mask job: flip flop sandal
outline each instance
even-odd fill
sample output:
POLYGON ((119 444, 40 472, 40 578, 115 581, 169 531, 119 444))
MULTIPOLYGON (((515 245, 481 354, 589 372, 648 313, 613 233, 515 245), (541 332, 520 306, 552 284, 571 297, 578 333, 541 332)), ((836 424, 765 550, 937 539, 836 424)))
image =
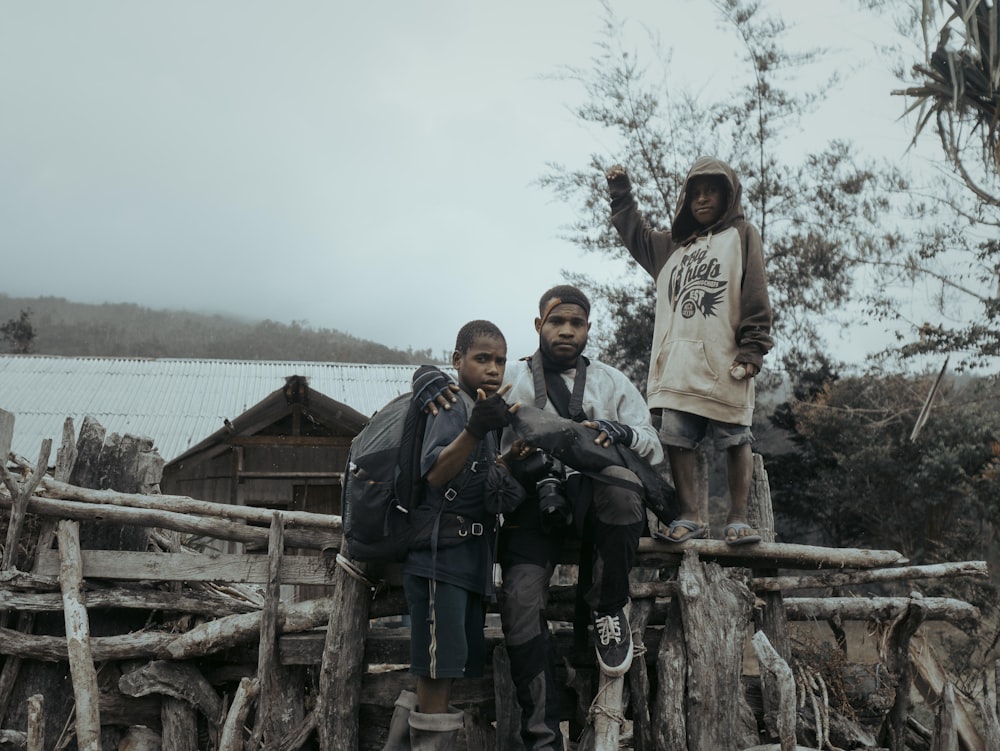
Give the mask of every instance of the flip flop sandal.
POLYGON ((660 539, 672 543, 679 543, 694 539, 702 539, 708 537, 709 531, 709 525, 683 519, 679 519, 671 522, 669 526, 669 533, 665 534, 658 532, 654 535, 660 539), (674 537, 673 534, 678 527, 687 531, 679 537, 674 537))
POLYGON ((762 538, 753 527, 746 523, 740 522, 726 524, 724 531, 724 541, 731 546, 737 546, 761 542, 762 538), (739 535, 742 530, 749 530, 754 533, 743 536, 739 535))

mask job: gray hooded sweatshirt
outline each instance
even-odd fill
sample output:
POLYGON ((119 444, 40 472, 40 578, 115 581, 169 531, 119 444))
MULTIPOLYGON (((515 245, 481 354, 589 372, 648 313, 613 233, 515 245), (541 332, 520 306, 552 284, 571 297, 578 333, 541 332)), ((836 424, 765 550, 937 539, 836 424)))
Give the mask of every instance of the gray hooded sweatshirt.
POLYGON ((760 369, 764 356, 774 344, 770 334, 772 320, 760 234, 744 217, 741 184, 729 165, 715 158, 702 157, 690 168, 677 204, 670 232, 652 230, 638 209, 627 175, 609 180, 612 221, 633 258, 654 278, 656 285, 656 310, 646 398, 650 409, 668 408, 700 415, 720 422, 751 425, 755 399, 754 382, 751 378, 738 380, 729 373, 734 362, 752 363, 760 369), (727 185, 727 205, 720 219, 711 226, 701 227, 691 212, 686 199, 691 179, 700 176, 719 176, 727 185))

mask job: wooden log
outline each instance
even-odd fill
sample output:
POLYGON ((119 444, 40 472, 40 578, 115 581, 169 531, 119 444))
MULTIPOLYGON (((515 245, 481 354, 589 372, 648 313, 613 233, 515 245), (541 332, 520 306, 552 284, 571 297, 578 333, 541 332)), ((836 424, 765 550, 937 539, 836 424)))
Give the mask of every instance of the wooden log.
MULTIPOLYGON (((198 751, 197 719, 194 707, 186 701, 170 696, 164 696, 162 701, 161 716, 162 734, 162 748, 174 751, 198 751)), ((218 718, 212 718, 212 722, 216 722, 218 718)))
POLYGON ((886 738, 891 751, 905 751, 907 718, 909 713, 913 670, 909 655, 911 638, 927 617, 922 598, 917 597, 910 600, 905 610, 894 619, 889 628, 885 640, 885 652, 883 660, 889 673, 895 681, 896 691, 894 702, 886 718, 886 738))
POLYGON ((0 729, 0 749, 16 749, 25 748, 27 744, 27 736, 24 732, 6 729, 0 729))
MULTIPOLYGON (((31 496, 27 504, 27 511, 35 514, 102 524, 132 525, 136 527, 157 527, 192 534, 256 545, 266 545, 268 529, 214 518, 198 517, 189 514, 153 509, 109 506, 58 499, 53 499, 31 496)), ((298 529, 288 531, 288 545, 316 550, 336 550, 339 546, 340 534, 316 529, 298 529)), ((10 506, 12 502, 9 496, 0 494, 0 506, 10 506)))
POLYGON ((788 664, 772 646, 763 631, 757 631, 752 638, 753 647, 760 667, 763 693, 764 713, 764 724, 772 737, 778 738, 781 751, 793 751, 796 745, 796 689, 793 674, 788 664))
MULTIPOLYGON (((266 583, 268 563, 265 555, 245 554, 205 553, 201 554, 84 550, 82 559, 85 577, 89 579, 106 579, 118 581, 169 581, 202 582, 266 583)), ((281 581, 287 584, 328 584, 332 583, 333 569, 325 555, 287 556, 281 561, 281 581)), ((45 575, 54 569, 55 554, 51 551, 41 551, 38 571, 45 575)))
MULTIPOLYGON (((221 594, 205 591, 170 592, 148 587, 119 585, 112 588, 95 590, 91 589, 86 590, 86 603, 89 611, 105 608, 116 608, 154 611, 159 610, 180 613, 192 613, 216 617, 251 612, 259 609, 251 603, 221 594)), ((17 589, 0 586, 0 599, 10 607, 24 613, 62 611, 61 595, 54 593, 29 594, 17 589)), ((30 577, 36 580, 43 580, 47 588, 50 577, 30 577)))
POLYGON ((191 664, 166 661, 152 661, 121 676, 118 682, 119 689, 127 696, 138 697, 154 694, 167 696, 186 701, 203 713, 210 725, 217 725, 222 712, 222 700, 201 672, 191 664))
POLYGON ((926 579, 938 579, 969 576, 979 578, 989 578, 988 564, 984 561, 962 561, 925 565, 905 566, 854 571, 832 572, 808 576, 755 576, 750 585, 755 592, 781 591, 785 592, 804 589, 821 589, 852 586, 857 584, 926 579))
MULTIPOLYGON (((261 622, 261 611, 229 616, 204 623, 179 636, 173 637, 163 650, 164 654, 172 659, 181 660, 204 656, 232 646, 259 638, 261 622)), ((288 604, 280 603, 276 622, 279 633, 300 632, 323 625, 341 606, 334 597, 329 597, 288 604)))
POLYGON ((28 718, 26 744, 27 751, 45 751, 45 738, 44 697, 40 694, 35 694, 28 698, 28 718))
POLYGON ((653 730, 655 748, 665 751, 688 751, 687 734, 687 720, 685 711, 687 662, 683 624, 678 597, 669 602, 663 633, 661 637, 657 657, 658 691, 654 699, 653 730))
MULTIPOLYGON (((54 478, 61 481, 69 478, 76 455, 75 433, 72 418, 67 418, 63 425, 62 443, 58 451, 54 478)), ((6 718, 9 705, 21 669, 21 656, 10 655, 4 662, 0 675, 0 723, 6 718)), ((56 521, 50 518, 42 521, 35 547, 35 554, 29 565, 33 574, 24 574, 33 580, 30 586, 58 591, 58 576, 52 577, 53 585, 39 586, 39 578, 37 574, 37 559, 38 551, 50 548, 56 534, 56 521)), ((33 633, 35 622, 35 614, 22 612, 18 614, 17 630, 23 633, 33 633)), ((45 471, 35 473, 43 480, 45 471)), ((15 587, 19 581, 10 581, 15 587)), ((7 625, 0 621, 0 627, 7 625)), ((6 452, 0 455, 6 457, 6 452)))
POLYGON ((628 682, 633 728, 633 751, 655 751, 650 713, 650 684, 645 657, 645 634, 653 603, 650 599, 633 600, 628 620, 632 629, 636 655, 628 674, 628 682))
MULTIPOLYGON (((781 591, 770 591, 758 594, 760 602, 752 611, 755 628, 766 633, 770 644, 786 663, 792 659, 788 630, 788 624, 781 591)), ((752 479, 748 501, 748 519, 751 525, 760 530, 762 541, 768 543, 774 543, 776 539, 773 511, 767 474, 760 455, 754 453, 752 479)), ((752 570, 753 578, 777 575, 777 570, 770 568, 756 568, 752 570)))
POLYGON ((984 740, 987 748, 993 748, 1000 749, 1000 717, 998 717, 998 706, 997 702, 1000 684, 996 682, 997 671, 1000 667, 1000 660, 994 660, 993 666, 994 670, 993 699, 991 701, 990 678, 988 672, 984 669, 982 674, 983 696, 978 703, 984 727, 984 740))
POLYGON ((687 695, 686 708, 688 745, 692 748, 730 751, 750 745, 756 737, 743 727, 745 701, 741 683, 743 650, 751 618, 753 595, 743 583, 726 575, 718 564, 701 564, 694 552, 687 552, 678 575, 680 605, 684 627, 687 662, 686 690, 687 695))
MULTIPOLYGON (((912 603, 912 599, 903 597, 856 597, 832 598, 786 598, 785 603, 790 618, 797 620, 826 620, 835 615, 848 620, 889 622, 901 617, 912 603)), ((920 603, 923 620, 946 620, 962 628, 975 628, 980 620, 980 611, 967 602, 950 598, 921 598, 920 603)))
POLYGON ((11 447, 15 422, 15 416, 6 410, 0 409, 0 477, 10 493, 11 497, 16 498, 19 492, 19 488, 12 475, 8 472, 7 465, 11 447))
POLYGON ((931 743, 931 751, 959 751, 959 743, 955 717, 956 711, 955 693, 953 684, 949 682, 945 684, 937 711, 935 715, 935 725, 931 743))
MULTIPOLYGON (((266 526, 270 523, 272 510, 266 508, 243 506, 199 500, 184 496, 155 494, 151 495, 85 488, 45 477, 42 482, 43 491, 39 495, 52 499, 61 499, 105 506, 116 506, 150 510, 159 510, 253 523, 266 526)), ((342 530, 341 516, 299 511, 282 511, 287 527, 311 527, 321 530, 338 531, 342 530)))
POLYGON ((463 711, 463 726, 462 733, 464 737, 467 751, 491 751, 496 748, 496 739, 491 725, 482 721, 478 709, 474 707, 465 707, 463 711))
POLYGON ((319 674, 319 693, 316 707, 319 751, 355 751, 358 746, 358 723, 364 644, 368 628, 368 608, 371 598, 371 588, 364 582, 359 580, 350 568, 351 562, 345 560, 335 573, 333 599, 338 604, 330 610, 325 647, 319 674))
POLYGON ((279 738, 275 713, 279 700, 280 685, 277 679, 278 663, 276 656, 277 638, 277 625, 280 597, 280 571, 284 545, 284 523, 280 513, 274 512, 270 529, 268 553, 268 576, 265 603, 261 616, 257 674, 260 685, 260 698, 250 743, 252 748, 258 748, 263 741, 271 742, 279 738))
POLYGON ((652 538, 642 538, 639 543, 636 567, 675 567, 680 564, 684 553, 694 551, 704 561, 718 563, 725 566, 831 570, 836 569, 863 569, 898 565, 906 563, 907 559, 898 551, 848 548, 828 548, 806 545, 762 542, 754 545, 732 546, 721 540, 709 539, 691 540, 681 543, 672 543, 652 538))
MULTIPOLYGON (((100 662, 134 659, 146 659, 164 655, 166 649, 177 637, 172 634, 156 632, 135 632, 111 637, 90 637, 90 650, 94 660, 100 662)), ((25 634, 12 629, 0 629, 0 654, 17 655, 22 658, 51 662, 67 661, 68 657, 68 650, 66 638, 62 637, 25 634)))
MULTIPOLYGON (((0 572, 0 587, 4 597, 9 592, 11 597, 16 597, 17 593, 26 590, 37 592, 42 591, 59 592, 58 576, 41 575, 14 569, 9 571, 0 572)), ((17 609, 16 605, 11 604, 11 607, 17 609)))
MULTIPOLYGON (((310 672, 302 666, 283 666, 279 663, 274 667, 278 684, 275 707, 272 711, 274 718, 273 733, 275 740, 266 746, 274 747, 286 744, 287 739, 304 732, 304 724, 307 720, 305 688, 311 684, 310 672)), ((308 737, 308 732, 302 739, 297 748, 305 743, 308 737)))
POLYGON ((598 689, 590 708, 589 717, 591 724, 585 731, 578 745, 578 751, 616 751, 619 747, 620 731, 625 719, 622 709, 625 680, 624 676, 610 677, 601 672, 599 676, 598 689))
MULTIPOLYGON (((0 563, 0 570, 8 570, 15 567, 16 555, 25 517, 28 501, 40 482, 47 466, 52 443, 51 439, 43 439, 37 466, 42 468, 41 474, 37 471, 33 472, 23 484, 17 487, 17 494, 12 493, 13 500, 11 513, 8 523, 5 546, 0 563)), ((4 454, 3 469, 6 476, 6 454, 4 454)))
POLYGON ((256 697, 259 689, 259 682, 255 679, 243 678, 240 682, 224 722, 218 745, 218 751, 244 751, 244 728, 252 703, 256 697))
MULTIPOLYGON (((909 664, 912 668, 914 685, 927 704, 932 705, 940 701, 946 684, 950 682, 950 678, 939 663, 926 639, 918 633, 910 638, 909 649, 909 664)), ((957 693, 956 698, 955 724, 962 746, 967 749, 980 750, 993 748, 986 744, 978 726, 974 703, 969 700, 964 693, 957 693)), ((883 661, 888 661, 883 655, 883 661)))
POLYGON ((61 562, 60 581, 63 597, 67 651, 75 701, 76 729, 77 741, 80 751, 100 751, 100 739, 99 696, 96 671, 90 647, 90 631, 82 587, 82 574, 80 562, 79 529, 75 522, 61 521, 58 527, 58 536, 61 562))

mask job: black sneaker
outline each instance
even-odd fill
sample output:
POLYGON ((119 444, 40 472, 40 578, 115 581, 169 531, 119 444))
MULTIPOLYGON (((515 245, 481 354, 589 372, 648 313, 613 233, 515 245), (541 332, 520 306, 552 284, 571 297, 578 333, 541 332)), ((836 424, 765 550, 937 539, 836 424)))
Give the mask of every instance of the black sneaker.
POLYGON ((598 663, 602 672, 611 677, 621 676, 628 672, 633 659, 633 645, 629 623, 624 608, 620 608, 610 613, 593 613, 595 645, 598 663))

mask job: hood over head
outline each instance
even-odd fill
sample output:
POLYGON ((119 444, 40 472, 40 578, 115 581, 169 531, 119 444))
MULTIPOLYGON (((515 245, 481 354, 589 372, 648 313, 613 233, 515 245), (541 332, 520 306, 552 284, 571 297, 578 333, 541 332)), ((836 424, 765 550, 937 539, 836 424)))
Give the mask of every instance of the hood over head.
POLYGON ((712 157, 701 157, 694 162, 689 171, 680 194, 671 226, 671 237, 674 242, 684 243, 694 236, 710 231, 717 232, 732 225, 737 221, 744 219, 744 210, 742 206, 742 186, 733 169, 722 160, 712 157), (709 227, 701 227, 692 214, 687 203, 688 189, 692 179, 701 176, 717 176, 723 179, 727 187, 727 204, 720 219, 709 227))

